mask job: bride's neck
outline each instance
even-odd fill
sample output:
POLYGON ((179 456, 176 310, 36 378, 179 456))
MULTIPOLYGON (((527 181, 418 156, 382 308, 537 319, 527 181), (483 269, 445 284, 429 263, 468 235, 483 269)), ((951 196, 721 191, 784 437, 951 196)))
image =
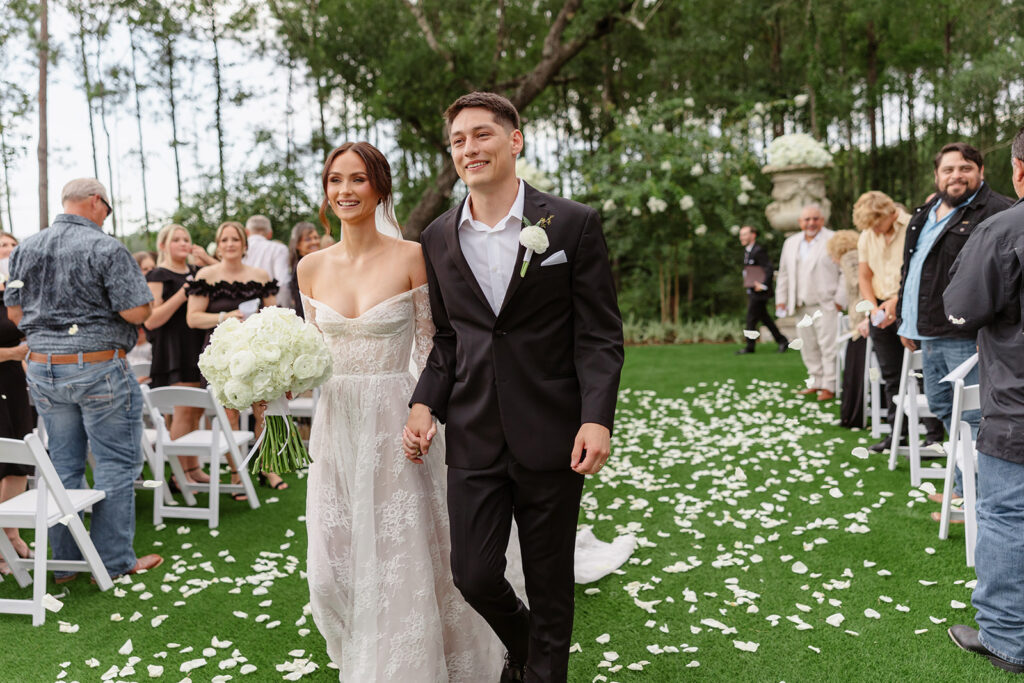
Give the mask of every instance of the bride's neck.
POLYGON ((384 237, 376 228, 375 219, 355 223, 342 223, 341 228, 342 243, 345 250, 351 257, 357 257, 367 253, 380 245, 384 237))

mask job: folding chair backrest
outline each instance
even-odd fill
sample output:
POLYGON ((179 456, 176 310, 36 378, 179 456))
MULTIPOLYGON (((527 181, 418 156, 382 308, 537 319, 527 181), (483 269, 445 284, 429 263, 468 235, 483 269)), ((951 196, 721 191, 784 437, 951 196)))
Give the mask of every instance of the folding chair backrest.
POLYGON ((918 371, 923 368, 923 352, 919 349, 911 352, 908 348, 906 351, 910 353, 910 357, 909 370, 918 371))
POLYGON ((38 436, 34 434, 27 434, 24 440, 0 438, 0 462, 4 462, 32 466, 36 468, 37 486, 40 496, 44 496, 47 491, 53 498, 60 510, 66 514, 73 511, 74 507, 51 461, 38 436))
POLYGON ((151 366, 150 362, 139 361, 131 363, 131 368, 136 377, 140 379, 150 376, 151 366))
POLYGON ((164 387, 153 389, 144 386, 141 387, 144 399, 148 406, 156 407, 163 413, 170 414, 176 406, 200 408, 207 410, 213 409, 215 405, 211 395, 207 390, 189 387, 164 387))
POLYGON ((980 386, 976 384, 972 385, 965 385, 962 391, 962 410, 966 411, 973 410, 980 410, 980 386))

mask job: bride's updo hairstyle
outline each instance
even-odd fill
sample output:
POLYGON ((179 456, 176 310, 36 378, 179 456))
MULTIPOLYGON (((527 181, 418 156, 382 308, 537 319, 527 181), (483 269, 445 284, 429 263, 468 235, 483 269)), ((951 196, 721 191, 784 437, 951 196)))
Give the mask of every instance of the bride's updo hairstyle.
POLYGON ((386 158, 379 149, 367 142, 346 142, 330 152, 326 159, 322 173, 322 185, 324 194, 319 213, 320 223, 325 227, 325 234, 329 235, 331 230, 327 214, 329 203, 327 196, 328 177, 330 168, 336 159, 343 154, 350 151, 358 155, 364 163, 369 183, 381 198, 379 202, 382 206, 384 216, 400 232, 400 228, 394 219, 391 169, 386 158))

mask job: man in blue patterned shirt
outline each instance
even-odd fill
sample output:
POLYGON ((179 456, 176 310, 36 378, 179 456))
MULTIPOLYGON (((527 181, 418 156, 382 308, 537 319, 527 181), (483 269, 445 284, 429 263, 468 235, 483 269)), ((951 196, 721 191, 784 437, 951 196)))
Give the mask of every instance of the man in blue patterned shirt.
MULTIPOLYGON (((111 577, 159 567, 163 560, 158 554, 137 558, 133 548, 135 521, 134 483, 141 470, 141 392, 125 357, 137 339, 136 329, 150 316, 152 296, 141 271, 126 248, 100 228, 112 211, 104 186, 94 178, 70 181, 62 190, 63 211, 47 229, 23 241, 10 256, 10 279, 4 296, 10 318, 22 328, 29 348, 27 377, 31 396, 46 428, 51 459, 66 488, 85 488, 86 451, 90 446, 95 459, 94 487, 107 493, 105 499, 93 506, 90 536, 111 577)), ((66 526, 56 525, 49 531, 55 560, 82 560, 79 550, 66 526)), ((75 578, 75 573, 55 572, 55 580, 60 584, 75 578)))

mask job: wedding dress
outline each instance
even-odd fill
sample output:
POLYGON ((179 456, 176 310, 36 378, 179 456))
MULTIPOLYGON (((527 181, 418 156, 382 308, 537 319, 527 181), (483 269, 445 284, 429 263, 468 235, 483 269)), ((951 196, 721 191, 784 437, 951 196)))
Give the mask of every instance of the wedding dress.
MULTIPOLYGON (((452 582, 449 561, 450 544, 446 497, 443 433, 439 431, 423 464, 410 463, 402 453, 401 436, 416 379, 410 370, 410 357, 419 372, 431 348, 433 329, 425 285, 383 301, 356 318, 347 318, 323 303, 302 295, 308 319, 319 327, 333 356, 334 374, 322 387, 310 438, 311 464, 307 490, 308 574, 312 615, 327 644, 328 655, 340 669, 339 681, 366 683, 377 681, 472 682, 498 680, 505 650, 491 629, 465 601, 452 582)), ((520 577, 513 584, 522 584, 521 560, 517 568, 511 562, 509 573, 520 577)))

